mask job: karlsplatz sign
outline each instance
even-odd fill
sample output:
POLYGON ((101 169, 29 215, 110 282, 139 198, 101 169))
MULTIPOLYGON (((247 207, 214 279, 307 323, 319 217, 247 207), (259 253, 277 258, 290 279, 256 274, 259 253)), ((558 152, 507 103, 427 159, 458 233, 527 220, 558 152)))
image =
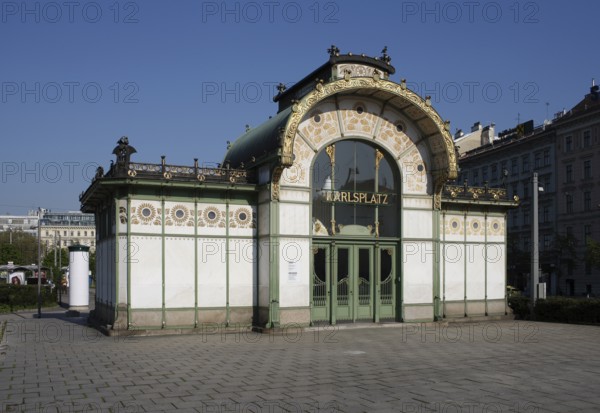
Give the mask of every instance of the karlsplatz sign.
POLYGON ((388 205, 391 200, 389 194, 379 193, 360 192, 348 191, 325 191, 325 202, 334 202, 356 204, 381 205, 388 205))

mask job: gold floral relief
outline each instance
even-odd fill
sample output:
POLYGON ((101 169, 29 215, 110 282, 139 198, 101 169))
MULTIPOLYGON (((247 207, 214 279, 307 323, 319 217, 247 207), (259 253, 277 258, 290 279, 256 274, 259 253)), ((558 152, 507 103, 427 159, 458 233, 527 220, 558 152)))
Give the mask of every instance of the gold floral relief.
POLYGON ((214 206, 210 206, 203 209, 198 209, 197 213, 198 215, 198 227, 207 227, 214 228, 218 227, 223 228, 225 227, 225 219, 226 215, 225 212, 214 206))
POLYGON ((399 122, 394 123, 384 117, 382 119, 377 139, 387 144, 388 147, 392 149, 392 154, 396 157, 398 156, 407 149, 411 143, 410 138, 404 133, 405 127, 403 123, 399 122))
POLYGON ((304 117, 322 101, 336 94, 348 91, 369 89, 391 94, 399 97, 412 105, 407 107, 404 111, 409 117, 418 118, 426 115, 440 133, 432 138, 441 140, 445 150, 433 156, 432 162, 438 165, 436 175, 440 175, 440 179, 455 179, 457 175, 457 162, 454 144, 450 131, 450 124, 442 120, 429 101, 425 100, 414 92, 408 89, 404 85, 377 78, 347 78, 331 82, 316 88, 294 105, 292 113, 288 120, 286 125, 282 151, 282 166, 290 166, 292 162, 293 143, 297 129, 304 117))
POLYGON ((327 110, 319 107, 312 111, 311 111, 301 124, 299 130, 313 145, 318 146, 323 142, 340 136, 339 124, 338 122, 336 110, 327 110))
POLYGON ((248 207, 242 207, 229 211, 230 217, 229 224, 231 228, 242 228, 246 229, 249 228, 253 229, 256 228, 256 214, 248 207))
POLYGON ((479 219, 475 218, 474 218, 467 221, 467 225, 468 227, 467 231, 467 235, 472 236, 483 236, 484 234, 484 228, 483 221, 479 219))
POLYGON ((495 218, 496 219, 488 219, 487 226, 487 230, 489 235, 496 236, 503 236, 504 234, 504 226, 505 224, 503 220, 495 218))
POLYGON ((126 208, 121 206, 120 208, 119 206, 119 220, 121 224, 126 224, 127 222, 127 213, 126 208))
POLYGON ((374 130, 378 116, 368 111, 367 105, 361 102, 354 103, 353 109, 340 109, 340 113, 346 134, 354 133, 364 135, 371 136, 374 134, 374 130))
POLYGON ((402 176, 402 181, 404 188, 404 192, 411 193, 416 193, 427 194, 427 168, 425 163, 422 159, 417 147, 414 147, 411 151, 400 160, 402 176))
POLYGON ((308 185, 307 179, 308 167, 311 158, 314 153, 301 137, 297 136, 294 143, 294 163, 290 167, 285 169, 282 174, 282 180, 284 183, 301 185, 308 185))
POLYGON ((181 204, 177 204, 171 208, 165 208, 165 226, 193 226, 194 220, 193 214, 191 210, 186 206, 181 204))
POLYGON ((162 223, 161 219, 162 209, 156 207, 152 204, 148 202, 143 202, 136 207, 132 207, 130 216, 132 224, 143 225, 161 225, 162 223))
POLYGON ((453 235, 464 235, 464 226, 463 217, 447 217, 445 221, 445 226, 444 230, 446 234, 453 235))

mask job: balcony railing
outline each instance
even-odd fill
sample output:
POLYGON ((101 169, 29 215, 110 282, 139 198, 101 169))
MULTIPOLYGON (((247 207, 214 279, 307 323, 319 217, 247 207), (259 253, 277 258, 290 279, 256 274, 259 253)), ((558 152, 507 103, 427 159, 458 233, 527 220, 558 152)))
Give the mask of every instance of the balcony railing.
POLYGON ((516 195, 510 199, 506 188, 498 187, 490 187, 487 185, 480 187, 469 186, 465 183, 464 185, 452 185, 448 184, 444 186, 442 193, 443 197, 447 199, 467 200, 476 201, 508 201, 519 202, 519 197, 516 195))
POLYGON ((101 177, 106 178, 126 178, 149 179, 162 179, 168 181, 195 181, 205 183, 224 183, 237 184, 254 183, 254 174, 244 169, 238 169, 218 167, 209 167, 199 166, 197 162, 192 166, 167 165, 164 161, 160 164, 130 162, 123 164, 113 164, 108 172, 101 177))

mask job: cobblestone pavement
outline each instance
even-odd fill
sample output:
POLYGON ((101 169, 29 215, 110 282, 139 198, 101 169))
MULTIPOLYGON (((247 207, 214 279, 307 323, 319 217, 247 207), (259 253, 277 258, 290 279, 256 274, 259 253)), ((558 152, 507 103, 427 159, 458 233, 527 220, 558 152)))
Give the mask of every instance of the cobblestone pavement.
POLYGON ((33 317, 33 312, 0 316, 0 322, 5 328, 0 354, 0 400, 2 411, 33 412, 135 412, 176 410, 195 412, 442 412, 505 412, 524 413, 547 412, 600 412, 599 374, 600 370, 600 327, 511 321, 444 325, 420 324, 396 325, 390 328, 323 327, 301 332, 288 330, 279 335, 260 334, 243 331, 226 335, 215 326, 195 335, 139 337, 107 337, 86 326, 84 318, 64 318, 64 309, 45 313, 41 321, 33 317))

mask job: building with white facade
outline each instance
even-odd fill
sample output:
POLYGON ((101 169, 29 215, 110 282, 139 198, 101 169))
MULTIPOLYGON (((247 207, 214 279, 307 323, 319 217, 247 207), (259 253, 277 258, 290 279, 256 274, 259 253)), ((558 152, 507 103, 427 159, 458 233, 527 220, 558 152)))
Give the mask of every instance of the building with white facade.
POLYGON ((90 247, 91 252, 95 250, 96 236, 95 237, 96 228, 93 214, 88 214, 77 211, 57 212, 46 210, 42 216, 41 241, 45 249, 48 250, 56 246, 67 248, 72 245, 84 245, 90 247))
POLYGON ((395 72, 386 53, 377 58, 341 53, 332 45, 329 60, 291 88, 280 87, 278 112, 263 124, 248 131, 230 146, 219 169, 174 164, 132 162, 131 155, 137 151, 123 137, 113 152, 118 158, 106 173, 101 168, 81 199, 83 212, 94 213, 97 231, 97 284, 94 320, 115 329, 193 329, 209 323, 270 327, 365 321, 414 322, 440 320, 452 317, 506 315, 506 210, 517 205, 502 188, 447 185, 457 177, 457 159, 449 126, 425 99, 388 77, 395 72))

